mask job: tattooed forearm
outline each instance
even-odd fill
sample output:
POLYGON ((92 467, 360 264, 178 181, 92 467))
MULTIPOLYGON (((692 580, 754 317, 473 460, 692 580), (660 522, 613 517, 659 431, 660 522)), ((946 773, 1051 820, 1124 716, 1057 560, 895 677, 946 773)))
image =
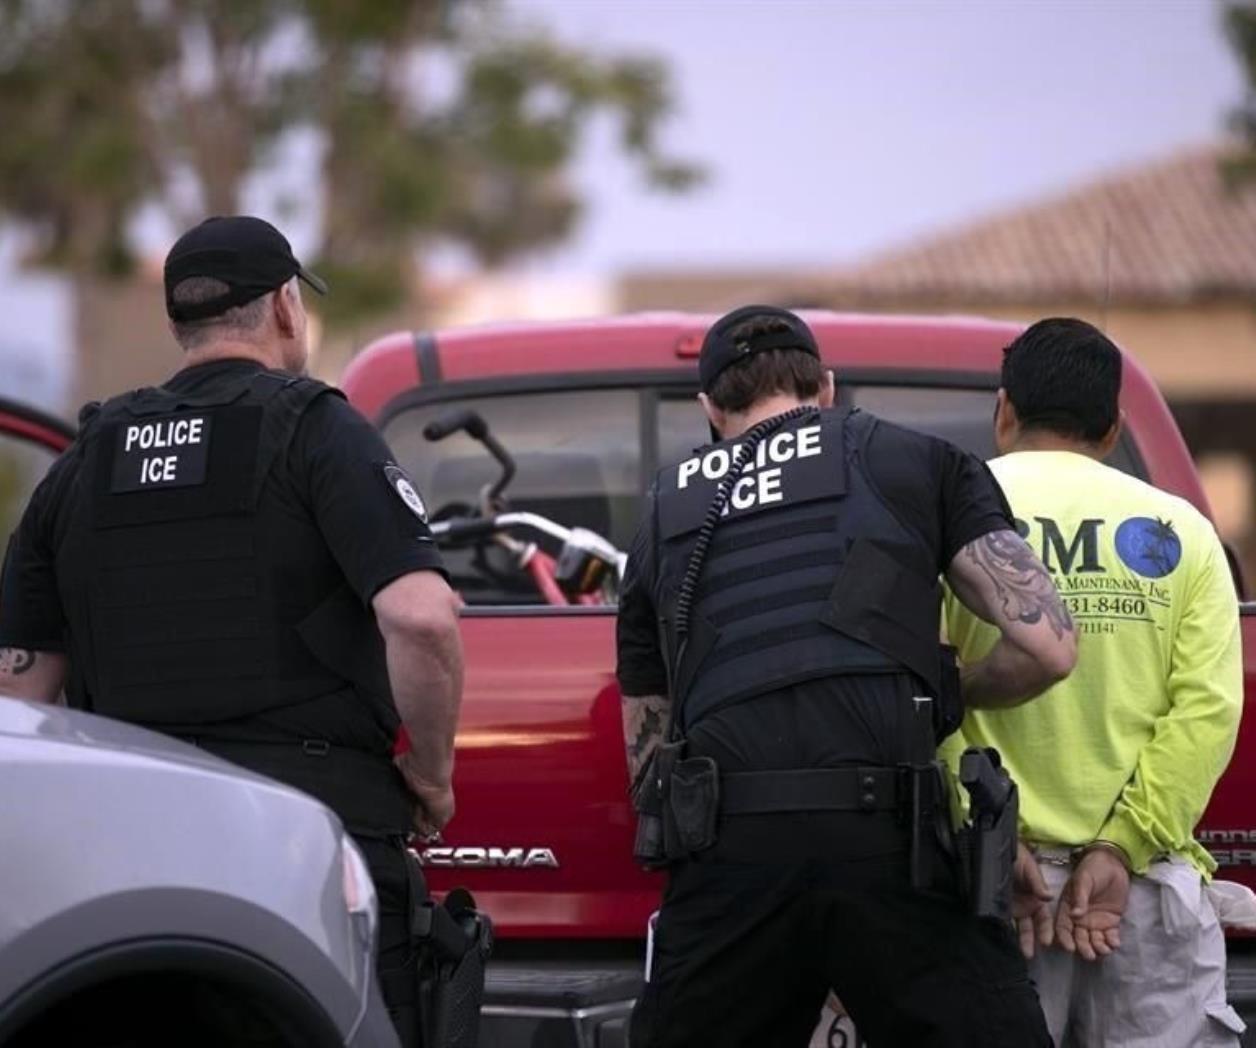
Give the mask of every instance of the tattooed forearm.
POLYGON ((1007 620, 1033 625, 1044 619, 1049 623, 1057 639, 1073 631, 1072 619, 1049 575, 1024 540, 1012 531, 1005 530, 989 533, 965 547, 965 555, 990 579, 1007 620))
POLYGON ((985 657, 965 667, 961 678, 965 700, 976 709, 1012 706, 1031 699, 1071 673, 1076 661, 1076 637, 1072 621, 1045 567, 1015 531, 1005 530, 987 534, 964 547, 954 558, 946 576, 959 600, 972 612, 999 629, 1000 637, 985 657))
POLYGON ((20 676, 33 668, 36 661, 36 653, 25 649, 9 647, 2 647, 0 651, 0 678, 20 676))
POLYGON ((663 741, 670 712, 670 700, 663 696, 625 696, 621 699, 627 761, 630 782, 635 782, 641 769, 645 764, 656 746, 663 741))
POLYGON ((31 650, 13 647, 0 647, 0 696, 43 702, 56 702, 60 698, 67 674, 68 664, 65 655, 57 652, 31 650))

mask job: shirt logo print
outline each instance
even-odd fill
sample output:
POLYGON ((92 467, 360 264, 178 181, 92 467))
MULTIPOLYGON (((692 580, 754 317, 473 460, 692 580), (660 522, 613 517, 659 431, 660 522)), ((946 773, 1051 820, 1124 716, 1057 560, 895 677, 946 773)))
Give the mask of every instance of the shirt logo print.
POLYGON ((1147 578, 1163 578, 1172 572, 1180 562, 1182 554, 1182 543, 1171 522, 1147 517, 1133 517, 1122 522, 1116 530, 1115 543, 1117 554, 1125 565, 1138 574, 1147 578))

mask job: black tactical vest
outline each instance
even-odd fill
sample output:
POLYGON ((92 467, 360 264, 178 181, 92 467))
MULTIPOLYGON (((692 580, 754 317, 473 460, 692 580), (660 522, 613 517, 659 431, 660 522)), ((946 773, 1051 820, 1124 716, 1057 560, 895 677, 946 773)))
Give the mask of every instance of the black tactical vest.
POLYGON ((262 495, 267 481, 280 471, 301 416, 318 397, 340 393, 315 380, 262 371, 241 376, 213 394, 190 396, 155 387, 111 399, 87 418, 81 437, 82 482, 87 490, 68 577, 82 580, 81 597, 66 606, 77 665, 71 702, 96 712, 185 737, 240 763, 316 793, 352 826, 404 830, 410 822, 410 800, 390 762, 388 745, 400 724, 388 685, 383 643, 373 618, 347 586, 309 514, 279 517, 262 495), (375 753, 349 752, 317 771, 305 757, 340 748, 337 729, 361 716, 373 718, 371 737, 381 740, 375 753), (285 740, 285 716, 301 727, 285 740))
MULTIPOLYGON (((680 703, 682 729, 720 707, 810 679, 843 674, 914 672, 934 695, 939 687, 939 588, 932 551, 918 534, 902 524, 878 494, 863 465, 864 449, 877 420, 856 411, 818 411, 787 423, 764 440, 734 486, 727 510, 716 526, 696 591, 683 658, 673 669, 672 695, 680 703)), ((655 508, 659 547, 656 604, 662 611, 663 642, 673 661, 676 655, 675 614, 676 591, 719 483, 737 453, 737 442, 728 441, 701 449, 693 457, 660 473, 655 508)))

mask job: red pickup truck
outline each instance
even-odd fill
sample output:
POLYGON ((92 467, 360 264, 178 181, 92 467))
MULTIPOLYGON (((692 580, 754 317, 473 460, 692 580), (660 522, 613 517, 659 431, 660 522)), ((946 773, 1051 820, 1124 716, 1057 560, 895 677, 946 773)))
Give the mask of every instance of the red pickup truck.
MULTIPOLYGON (((661 882, 631 861, 634 818, 628 802, 614 647, 613 567, 586 586, 555 586, 555 575, 572 574, 563 548, 579 546, 605 565, 631 542, 642 495, 659 465, 678 460, 707 438, 696 404, 696 354, 710 317, 660 314, 576 322, 502 326, 427 334, 400 333, 379 339, 354 358, 341 382, 354 404, 377 423, 425 499, 433 521, 445 522, 448 564, 467 602, 463 620, 467 673, 455 779, 459 813, 443 840, 422 850, 434 889, 467 884, 496 921, 498 939, 481 1036, 482 1045, 567 1045, 600 1048, 624 1044, 625 1017, 640 984, 647 918, 657 905, 661 882), (494 441, 516 470, 504 491, 493 490, 502 469, 489 452, 494 441)), ((963 318, 881 317, 808 313, 826 361, 837 370, 840 401, 941 436, 986 457, 992 456, 991 415, 1002 349, 1019 331, 1016 325, 963 318)), ((1191 459, 1162 397, 1138 362, 1127 357, 1122 402, 1129 424, 1110 462, 1209 511, 1191 459)), ((1236 754, 1198 830, 1221 864, 1220 877, 1256 884, 1256 726, 1245 718, 1236 754)), ((1231 938, 1231 1001, 1251 1021, 1256 1009, 1256 940, 1231 938)), ((0 432, 22 432, 53 447, 50 423, 0 403, 0 432)), ((1256 603, 1242 605, 1246 700, 1256 701, 1256 603)))
MULTIPOLYGON (((634 867, 630 857, 634 818, 628 804, 615 663, 613 605, 550 603, 531 577, 496 551, 464 544, 447 555, 468 605, 464 615, 467 673, 456 773, 459 814, 442 843, 424 854, 434 886, 467 883, 495 918, 500 939, 485 1027, 502 1039, 485 1043, 527 1044, 539 1025, 551 1024, 554 1044, 614 1045, 639 977, 646 921, 657 905, 660 881, 634 867)), ((497 471, 485 449, 461 432, 437 443, 424 438, 424 429, 454 409, 473 409, 515 458, 518 469, 507 491, 510 508, 599 533, 624 550, 635 530, 640 499, 658 466, 678 460, 707 439, 704 421, 696 405, 696 353, 710 317, 658 314, 569 323, 502 326, 415 335, 403 332, 373 342, 350 364, 341 383, 353 402, 378 424, 437 518, 464 514, 497 471)), ((815 314, 807 317, 837 378, 841 401, 945 438, 986 457, 992 456, 991 415, 1002 349, 1018 332, 1016 325, 971 319, 815 314)), ((1144 369, 1127 357, 1122 403, 1129 423, 1111 463, 1209 510, 1192 461, 1163 399, 1144 369)), ((1220 877, 1256 884, 1256 723, 1246 718, 1233 760, 1198 831, 1222 865, 1220 877)), ((1241 1011, 1256 1010, 1256 955, 1234 940, 1231 967, 1232 998, 1241 1011)), ((1246 700, 1256 702, 1256 604, 1243 604, 1246 700)), ((516 537, 556 556, 556 544, 523 526, 516 537)))

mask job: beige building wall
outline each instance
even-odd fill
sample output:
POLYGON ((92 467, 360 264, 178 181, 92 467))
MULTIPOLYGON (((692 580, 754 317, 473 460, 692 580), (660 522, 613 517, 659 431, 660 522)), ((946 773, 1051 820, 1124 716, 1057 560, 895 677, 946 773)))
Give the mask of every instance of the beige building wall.
POLYGON ((142 279, 134 281, 78 280, 74 287, 76 358, 71 389, 71 413, 88 400, 102 400, 126 390, 159 383, 182 365, 182 352, 167 328, 162 287, 159 282, 142 279))
POLYGON ((783 299, 788 297, 787 289, 814 283, 813 277, 806 273, 793 273, 773 270, 713 272, 652 270, 624 273, 616 281, 615 296, 618 311, 627 313, 672 310, 721 313, 745 304, 761 302, 787 304, 783 299))

